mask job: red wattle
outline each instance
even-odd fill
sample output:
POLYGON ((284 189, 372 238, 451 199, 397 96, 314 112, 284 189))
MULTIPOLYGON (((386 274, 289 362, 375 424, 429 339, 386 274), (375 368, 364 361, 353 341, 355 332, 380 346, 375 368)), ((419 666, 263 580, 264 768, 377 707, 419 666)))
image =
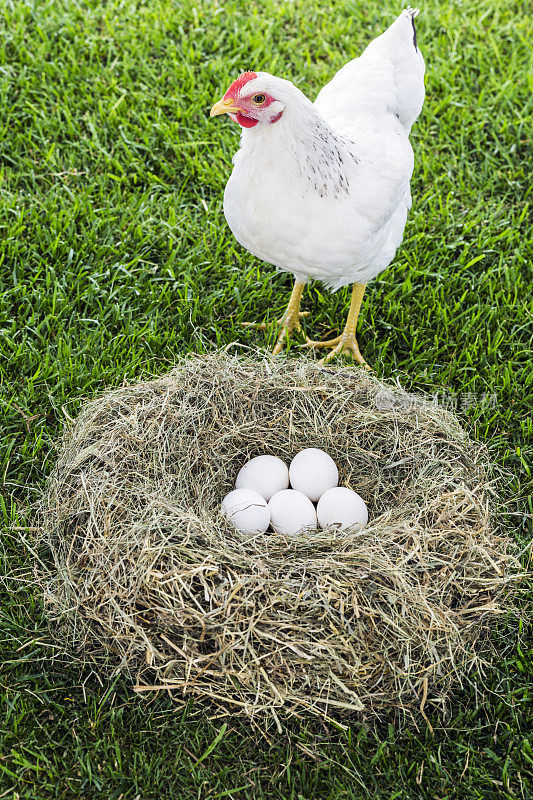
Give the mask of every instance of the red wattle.
POLYGON ((250 128, 254 126, 258 123, 258 120, 246 116, 240 111, 236 113, 236 117, 238 122, 241 126, 246 128, 250 128))

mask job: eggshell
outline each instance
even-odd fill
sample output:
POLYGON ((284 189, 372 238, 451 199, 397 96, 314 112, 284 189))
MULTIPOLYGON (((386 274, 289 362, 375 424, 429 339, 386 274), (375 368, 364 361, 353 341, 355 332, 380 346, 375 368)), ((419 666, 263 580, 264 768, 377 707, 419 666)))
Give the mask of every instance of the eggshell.
POLYGON ((312 503, 306 495, 293 489, 285 489, 274 494, 269 502, 269 506, 271 514, 271 525, 276 532, 285 535, 294 535, 305 531, 315 531, 317 527, 316 511, 312 503))
POLYGON ((292 461, 289 469, 290 483, 292 488, 303 493, 314 502, 318 501, 324 492, 338 485, 338 469, 332 458, 322 450, 315 448, 308 448, 299 452, 292 461))
POLYGON ((250 534, 262 533, 266 531, 270 523, 270 510, 264 498, 256 492, 250 489, 236 489, 229 493, 223 500, 221 506, 222 513, 234 528, 243 533, 250 534))
POLYGON ((368 521, 368 509, 363 499, 355 492, 349 488, 336 486, 325 492, 320 499, 317 506, 317 515, 320 526, 325 529, 328 525, 336 526, 341 530, 353 530, 364 527, 368 521))
POLYGON ((236 488, 248 488, 256 491, 268 502, 275 493, 281 490, 286 489, 289 485, 289 474, 287 466, 280 458, 270 455, 261 455, 252 459, 242 467, 237 476, 236 483, 236 488))

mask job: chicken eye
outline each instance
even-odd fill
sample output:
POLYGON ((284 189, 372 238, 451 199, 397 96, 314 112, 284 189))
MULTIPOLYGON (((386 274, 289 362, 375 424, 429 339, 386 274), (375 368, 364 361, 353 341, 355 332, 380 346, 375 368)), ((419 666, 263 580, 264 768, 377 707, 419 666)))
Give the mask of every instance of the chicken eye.
POLYGON ((260 105, 264 103, 267 97, 263 94, 257 94, 251 98, 253 103, 256 105, 260 105))

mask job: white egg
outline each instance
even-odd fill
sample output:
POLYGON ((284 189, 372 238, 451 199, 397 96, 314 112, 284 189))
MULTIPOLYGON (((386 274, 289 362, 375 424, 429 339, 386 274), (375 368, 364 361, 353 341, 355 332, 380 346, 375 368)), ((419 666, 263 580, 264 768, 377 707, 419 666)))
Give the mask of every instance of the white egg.
POLYGON ((270 510, 265 500, 259 493, 249 489, 236 489, 229 493, 223 500, 221 506, 222 513, 234 528, 243 533, 248 534, 264 533, 270 524, 270 510))
POLYGON ((315 507, 306 495, 293 489, 285 489, 274 494, 269 502, 269 506, 271 514, 271 525, 276 532, 285 535, 294 535, 305 531, 315 531, 317 527, 317 520, 315 507))
POLYGON ((291 487, 303 493, 314 502, 318 501, 324 492, 338 485, 338 469, 332 458, 325 452, 316 448, 309 448, 301 451, 292 460, 289 471, 291 487))
POLYGON ((341 530, 353 530, 364 527, 368 521, 368 509, 363 499, 355 492, 349 488, 336 486, 325 492, 320 499, 317 506, 317 515, 320 526, 325 529, 328 525, 336 526, 341 530))
POLYGON ((243 466, 237 475, 236 484, 236 489, 243 488, 252 489, 256 491, 268 502, 275 493, 289 486, 289 474, 287 466, 280 458, 270 455, 261 455, 252 459, 243 466))

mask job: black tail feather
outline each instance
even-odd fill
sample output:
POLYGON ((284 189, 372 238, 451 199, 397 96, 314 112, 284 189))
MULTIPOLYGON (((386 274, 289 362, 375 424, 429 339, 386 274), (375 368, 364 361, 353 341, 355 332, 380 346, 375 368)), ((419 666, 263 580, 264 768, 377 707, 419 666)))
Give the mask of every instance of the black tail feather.
POLYGON ((419 9, 415 8, 413 9, 410 5, 406 10, 410 15, 413 31, 413 42, 415 50, 418 50, 417 43, 417 35, 415 23, 415 19, 419 13, 419 9))

